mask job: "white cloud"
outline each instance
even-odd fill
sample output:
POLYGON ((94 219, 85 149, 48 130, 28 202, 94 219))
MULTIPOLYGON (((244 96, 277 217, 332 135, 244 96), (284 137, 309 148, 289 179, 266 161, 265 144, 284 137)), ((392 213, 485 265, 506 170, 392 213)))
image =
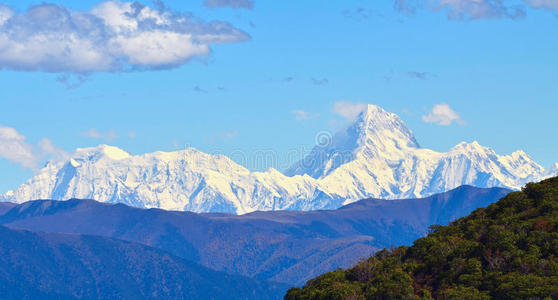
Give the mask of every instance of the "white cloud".
POLYGON ((525 2, 535 8, 542 8, 550 10, 558 10, 558 0, 525 0, 525 2))
POLYGON ((443 126, 448 126, 455 122, 459 124, 464 124, 460 116, 447 104, 443 103, 439 104, 436 104, 428 114, 422 117, 422 120, 427 123, 434 123, 443 126))
POLYGON ((216 8, 229 7, 235 9, 243 8, 244 9, 253 9, 254 5, 254 1, 252 0, 207 0, 204 2, 204 6, 212 8, 216 8))
POLYGON ((339 101, 333 104, 333 111, 334 113, 347 119, 350 121, 355 120, 362 111, 366 108, 366 104, 362 103, 353 103, 345 101, 339 101))
POLYGON ((7 6, 3 5, 0 5, 0 25, 2 25, 9 19, 14 15, 13 10, 7 6))
POLYGON ((18 163, 27 168, 35 168, 37 164, 37 158, 34 153, 32 145, 25 143, 25 137, 12 128, 0 126, 0 157, 4 158, 12 162, 18 163))
POLYGON ((195 92, 202 93, 208 93, 208 91, 197 85, 196 86, 195 85, 193 89, 195 92))
POLYGON ((180 142, 176 139, 174 139, 173 142, 173 146, 176 150, 177 149, 180 147, 180 142))
POLYGON ((330 81, 326 78, 319 79, 315 78, 311 78, 311 83, 315 85, 327 85, 329 82, 330 81))
POLYGON ((22 167, 36 170, 40 162, 48 157, 54 160, 58 161, 66 159, 68 155, 65 151, 57 147, 48 139, 42 139, 37 145, 33 145, 26 142, 26 137, 13 128, 9 127, 0 126, 0 157, 21 165, 22 167))
POLYGON ((210 143, 214 143, 218 140, 226 141, 234 139, 237 137, 238 137, 238 131, 234 130, 230 131, 225 131, 219 132, 210 137, 206 138, 206 142, 210 143))
POLYGON ((228 140, 235 138, 238 136, 238 131, 234 130, 235 131, 226 132, 222 132, 217 134, 217 137, 219 137, 223 139, 228 140))
POLYGON ((318 114, 312 114, 309 112, 302 110, 294 110, 291 112, 295 115, 295 119, 301 121, 305 120, 309 120, 317 118, 320 115, 318 114))
POLYGON ((72 89, 77 88, 83 84, 88 80, 88 76, 87 76, 80 74, 70 74, 66 73, 61 75, 56 78, 56 81, 62 84, 68 89, 72 89))
POLYGON ((413 71, 409 71, 408 73, 407 71, 407 76, 411 78, 422 80, 426 80, 434 77, 438 77, 434 74, 433 74, 426 72, 413 71))
POLYGON ((82 133, 81 135, 85 137, 96 139, 113 140, 118 138, 119 136, 116 131, 112 130, 110 130, 105 133, 101 132, 94 128, 92 128, 87 131, 82 133))
POLYGON ((406 0, 393 0, 394 6, 395 9, 401 12, 408 14, 412 14, 415 12, 416 8, 415 9, 416 4, 414 3, 408 3, 410 2, 414 2, 411 0, 412 1, 406 0))
POLYGON ((6 6, 0 6, 0 68, 22 71, 37 71, 71 73, 111 72, 171 68, 180 66, 194 58, 209 55, 213 44, 240 42, 250 38, 248 34, 235 28, 228 23, 218 21, 204 22, 188 14, 175 13, 163 8, 153 9, 135 2, 106 1, 99 4, 89 11, 73 11, 61 6, 50 4, 35 5, 22 14, 15 14, 13 10, 6 6))
POLYGON ((501 1, 483 0, 434 0, 432 6, 436 10, 442 9, 446 11, 450 19, 475 19, 498 18, 507 17, 512 18, 516 18, 524 16, 524 13, 522 9, 516 7, 508 6, 501 1))
POLYGON ((419 8, 424 8, 436 11, 444 11, 447 15, 449 19, 458 20, 495 19, 500 18, 510 18, 515 19, 524 17, 526 14, 526 8, 529 7, 537 9, 558 10, 558 0, 462 0, 393 0, 394 6, 397 10, 408 14, 412 14, 419 8))
POLYGON ((70 155, 65 151, 61 148, 54 145, 50 139, 44 138, 37 143, 37 148, 39 149, 39 153, 50 156, 54 161, 65 161, 69 159, 70 155))

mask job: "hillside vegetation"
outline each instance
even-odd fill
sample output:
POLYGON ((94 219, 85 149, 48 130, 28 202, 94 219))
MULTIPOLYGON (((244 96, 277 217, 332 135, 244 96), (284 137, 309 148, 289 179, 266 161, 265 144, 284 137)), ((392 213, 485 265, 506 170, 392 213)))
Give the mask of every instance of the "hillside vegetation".
POLYGON ((413 246, 381 251, 350 269, 330 272, 311 280, 302 288, 291 288, 284 298, 288 300, 304 299, 558 299, 558 176, 538 183, 530 183, 520 192, 512 193, 486 208, 477 209, 471 215, 457 220, 446 226, 432 226, 430 234, 415 241, 413 246))
POLYGON ((431 224, 447 224, 452 220, 467 215, 479 207, 485 207, 512 191, 499 188, 484 189, 467 186, 463 186, 453 190, 422 199, 390 200, 369 199, 356 202, 336 210, 307 212, 293 211, 258 212, 239 216, 224 214, 198 214, 194 213, 132 208, 121 204, 112 205, 89 200, 52 201, 48 200, 32 201, 13 207, 0 216, 0 225, 37 232, 95 235, 138 243, 160 249, 171 254, 215 270, 265 280, 286 283, 285 290, 280 293, 281 298, 290 286, 302 285, 308 280, 329 271, 354 265, 359 258, 366 257, 390 245, 411 245, 414 240, 425 235, 431 224))

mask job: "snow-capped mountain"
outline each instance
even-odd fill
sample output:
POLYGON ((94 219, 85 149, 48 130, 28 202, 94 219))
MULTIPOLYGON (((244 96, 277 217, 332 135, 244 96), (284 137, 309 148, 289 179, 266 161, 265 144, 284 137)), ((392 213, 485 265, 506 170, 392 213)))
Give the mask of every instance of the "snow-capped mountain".
POLYGON ((547 170, 546 177, 549 177, 558 176, 558 163, 557 163, 547 168, 547 170))
MULTIPOLYGON (((317 186, 316 181, 308 176, 287 177, 274 170, 263 173, 250 171, 222 155, 210 155, 190 148, 183 151, 169 152, 158 152, 134 156, 116 147, 101 145, 93 148, 78 149, 69 161, 61 166, 50 164, 26 183, 6 197, 16 202, 22 202, 28 199, 68 199, 72 198, 93 199, 105 202, 119 202, 139 207, 154 207, 172 210, 186 210, 200 212, 231 212, 244 213, 259 209, 271 210, 289 208, 297 204, 296 196, 306 199, 317 198, 313 194, 317 186)), ((312 207, 300 207, 307 210, 312 207)))
POLYGON ((469 143, 460 143, 445 154, 420 147, 413 134, 398 116, 373 105, 369 105, 351 127, 335 135, 330 145, 326 147, 315 147, 309 156, 296 164, 285 173, 289 175, 307 174, 317 179, 334 194, 343 195, 348 199, 363 198, 373 195, 382 198, 406 198, 426 196, 449 190, 461 185, 467 184, 482 187, 490 187, 497 186, 518 189, 527 182, 539 179, 545 176, 545 169, 536 163, 521 150, 505 156, 497 155, 494 151, 475 142, 469 143))
POLYGON ((53 199, 88 198, 106 202, 120 202, 139 207, 154 207, 172 210, 186 210, 198 212, 229 212, 241 214, 257 210, 303 210, 330 209, 365 198, 382 198, 389 199, 422 197, 446 191, 465 184, 481 187, 497 186, 518 189, 527 182, 557 174, 558 164, 546 170, 521 151, 502 156, 476 142, 459 144, 445 154, 420 147, 413 134, 399 117, 374 105, 369 105, 348 128, 319 143, 307 157, 293 166, 283 174, 273 169, 263 172, 251 172, 225 156, 206 154, 191 148, 181 151, 132 155, 118 148, 105 145, 77 150, 69 161, 59 164, 50 163, 22 186, 4 195, 4 201, 23 202, 35 199, 53 199))

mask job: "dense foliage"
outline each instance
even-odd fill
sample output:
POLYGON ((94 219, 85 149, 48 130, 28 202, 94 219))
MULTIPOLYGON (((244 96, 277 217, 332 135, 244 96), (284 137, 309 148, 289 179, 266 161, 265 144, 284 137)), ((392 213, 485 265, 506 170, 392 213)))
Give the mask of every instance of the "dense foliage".
POLYGON ((486 208, 475 210, 470 216, 459 219, 446 226, 432 226, 430 234, 415 241, 413 246, 380 251, 374 256, 361 262, 351 269, 330 272, 311 280, 302 288, 291 288, 284 298, 288 300, 301 299, 486 299, 558 299, 558 177, 535 183, 530 183, 520 192, 512 193, 486 208))

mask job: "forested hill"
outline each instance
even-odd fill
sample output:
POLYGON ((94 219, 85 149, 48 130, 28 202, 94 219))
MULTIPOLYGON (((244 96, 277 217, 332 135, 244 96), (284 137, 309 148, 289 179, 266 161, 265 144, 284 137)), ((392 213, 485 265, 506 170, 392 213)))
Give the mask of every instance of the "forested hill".
POLYGON ((322 275, 310 281, 302 288, 291 288, 284 299, 473 299, 558 299, 558 176, 538 183, 527 184, 523 191, 512 193, 486 208, 475 210, 471 215, 457 220, 447 226, 434 226, 430 234, 415 241, 413 246, 381 251, 349 270, 339 270, 322 275))

